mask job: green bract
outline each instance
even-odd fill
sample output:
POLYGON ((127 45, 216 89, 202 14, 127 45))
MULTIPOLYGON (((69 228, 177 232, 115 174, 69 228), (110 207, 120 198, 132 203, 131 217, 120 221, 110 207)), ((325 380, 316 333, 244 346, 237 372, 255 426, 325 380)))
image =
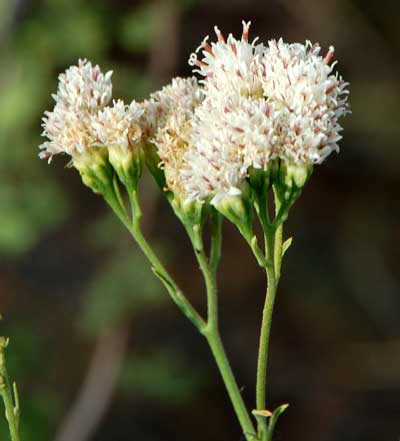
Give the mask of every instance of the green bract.
POLYGON ((92 189, 95 194, 105 195, 112 181, 113 170, 108 159, 108 152, 106 148, 91 148, 81 154, 77 154, 73 156, 71 163, 80 173, 83 183, 88 187, 92 189))
POLYGON ((130 146, 126 148, 114 146, 108 148, 108 159, 116 172, 121 182, 128 188, 133 189, 137 188, 139 180, 142 174, 144 162, 142 145, 138 144, 131 148, 130 146))

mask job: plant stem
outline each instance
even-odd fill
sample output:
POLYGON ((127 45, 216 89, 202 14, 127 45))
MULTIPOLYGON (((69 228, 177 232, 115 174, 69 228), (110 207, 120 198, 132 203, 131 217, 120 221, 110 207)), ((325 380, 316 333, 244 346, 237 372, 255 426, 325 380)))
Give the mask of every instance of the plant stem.
POLYGON ((240 424, 246 439, 250 441, 256 439, 256 433, 246 408, 226 354, 222 343, 218 329, 215 329, 206 331, 205 335, 212 352, 215 359, 229 396, 240 424))
MULTIPOLYGON (((276 285, 274 271, 273 269, 267 269, 268 279, 268 287, 263 312, 260 336, 257 369, 256 398, 256 404, 257 410, 266 410, 266 385, 267 377, 268 357, 270 334, 273 310, 276 292, 276 285)), ((260 440, 264 441, 266 432, 265 433, 266 424, 262 423, 260 429, 260 440)))
MULTIPOLYGON (((218 320, 218 304, 216 274, 216 262, 210 263, 204 251, 204 246, 199 247, 194 247, 197 259, 205 281, 207 293, 207 325, 203 333, 209 345, 218 367, 234 409, 246 439, 250 441, 256 440, 256 435, 254 427, 242 397, 224 348, 220 334, 218 320)), ((220 219, 215 220, 219 223, 212 232, 211 258, 215 252, 218 256, 221 253, 215 249, 221 247, 221 230, 220 219)), ((197 244, 203 244, 201 236, 201 231, 195 241, 197 244)))
POLYGON ((222 343, 218 327, 218 309, 216 275, 217 264, 220 258, 221 236, 221 218, 219 214, 215 215, 212 234, 211 257, 210 262, 205 253, 200 229, 188 230, 206 285, 207 295, 207 322, 201 317, 181 291, 153 251, 141 231, 140 224, 142 215, 136 189, 128 189, 132 210, 132 220, 127 214, 119 194, 119 190, 114 186, 103 196, 118 217, 130 232, 152 265, 154 273, 158 276, 167 289, 171 297, 185 315, 206 338, 214 356, 245 437, 249 441, 256 441, 256 435, 253 424, 248 413, 222 343))
POLYGON ((206 326, 206 322, 195 309, 175 282, 148 243, 141 230, 140 224, 142 215, 136 190, 130 190, 129 195, 132 207, 132 219, 129 218, 124 208, 119 200, 119 196, 112 188, 104 197, 104 198, 129 231, 151 264, 154 273, 159 278, 166 288, 172 299, 184 314, 195 326, 201 333, 206 326))
POLYGON ((15 384, 14 384, 12 389, 6 367, 5 355, 4 353, 7 342, 5 338, 0 336, 0 395, 2 396, 5 408, 5 415, 8 423, 11 441, 19 441, 19 409, 18 396, 15 384))
MULTIPOLYGON (((263 310, 259 344, 257 368, 256 395, 256 404, 257 410, 266 410, 266 390, 268 366, 268 359, 270 336, 271 331, 272 317, 280 274, 282 255, 282 233, 283 228, 282 224, 275 225, 268 220, 267 213, 263 212, 267 209, 266 204, 259 215, 263 227, 266 240, 266 271, 268 283, 265 301, 263 310)), ((258 418, 258 433, 260 441, 271 441, 272 431, 267 430, 267 420, 263 418, 258 418)), ((280 202, 275 192, 275 212, 278 213, 280 209, 280 202)))
POLYGON ((212 221, 211 241, 210 258, 210 266, 214 273, 216 273, 219 261, 221 257, 222 233, 222 216, 217 210, 213 209, 211 213, 212 221))
MULTIPOLYGON (((277 225, 275 233, 274 248, 274 262, 276 283, 277 285, 280 277, 282 257, 282 250, 283 228, 283 221, 277 225)), ((281 211, 282 208, 286 208, 286 216, 287 214, 288 207, 282 207, 282 203, 277 192, 274 187, 275 212, 277 217, 281 211)))

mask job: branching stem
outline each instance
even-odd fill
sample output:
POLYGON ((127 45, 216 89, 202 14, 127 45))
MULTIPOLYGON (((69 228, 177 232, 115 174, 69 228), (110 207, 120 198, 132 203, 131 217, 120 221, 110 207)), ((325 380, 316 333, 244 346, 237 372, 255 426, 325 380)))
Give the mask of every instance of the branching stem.
POLYGON ((211 256, 210 261, 207 257, 204 248, 200 230, 198 230, 198 236, 192 240, 198 262, 206 284, 208 312, 207 313, 207 325, 203 333, 209 345, 218 367, 234 409, 245 437, 249 441, 253 441, 257 440, 256 432, 244 402, 221 339, 218 320, 218 304, 216 274, 216 266, 218 262, 215 258, 216 254, 219 260, 221 243, 221 224, 220 219, 216 218, 212 229, 211 246, 211 256), (200 248, 197 244, 201 244, 200 248))
POLYGON ((132 208, 132 218, 128 216, 125 209, 121 203, 119 195, 114 188, 110 188, 104 198, 124 225, 125 225, 151 264, 154 273, 164 285, 175 304, 180 308, 183 313, 195 326, 201 333, 205 329, 206 323, 187 298, 175 282, 148 243, 142 232, 140 223, 141 223, 142 214, 139 203, 137 191, 130 189, 129 196, 132 208))

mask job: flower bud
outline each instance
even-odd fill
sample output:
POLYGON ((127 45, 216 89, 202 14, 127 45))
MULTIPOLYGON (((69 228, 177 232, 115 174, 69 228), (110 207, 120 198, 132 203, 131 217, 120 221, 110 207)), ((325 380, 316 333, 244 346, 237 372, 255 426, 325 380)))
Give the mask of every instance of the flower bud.
POLYGON ((313 168, 312 164, 301 164, 289 163, 285 161, 280 161, 279 166, 274 169, 274 183, 280 198, 292 205, 300 195, 303 188, 312 174, 313 168))

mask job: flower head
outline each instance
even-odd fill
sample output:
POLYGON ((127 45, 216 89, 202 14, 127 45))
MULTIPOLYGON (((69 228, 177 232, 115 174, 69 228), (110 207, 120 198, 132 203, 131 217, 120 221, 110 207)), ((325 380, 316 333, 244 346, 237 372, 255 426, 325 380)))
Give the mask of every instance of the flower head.
POLYGON ((142 140, 142 131, 139 124, 144 110, 142 105, 133 101, 130 105, 126 105, 122 100, 113 101, 113 106, 108 106, 98 111, 98 113, 92 116, 92 126, 98 141, 98 145, 107 148, 109 161, 118 175, 122 183, 130 189, 135 189, 142 172, 143 159, 141 142, 142 140))
POLYGON ((43 118, 43 131, 42 135, 50 139, 39 146, 42 151, 39 155, 41 159, 46 158, 50 160, 55 155, 61 153, 65 153, 71 156, 85 152, 95 141, 94 134, 92 128, 90 115, 77 112, 68 109, 58 102, 52 112, 46 111, 43 118))
POLYGON ((145 113, 146 127, 145 131, 148 135, 149 141, 156 146, 159 159, 159 165, 164 171, 167 188, 179 196, 183 194, 182 182, 180 178, 181 170, 186 168, 185 160, 184 156, 188 146, 191 128, 190 122, 195 110, 203 100, 203 93, 195 78, 174 78, 170 84, 164 87, 159 91, 151 95, 150 99, 145 104, 146 108, 145 113))
POLYGON ((107 105, 111 99, 112 94, 111 71, 103 74, 98 65, 94 66, 87 60, 79 60, 78 65, 69 67, 65 73, 59 75, 58 92, 52 96, 56 103, 52 112, 46 111, 42 120, 43 135, 49 139, 40 146, 41 152, 39 156, 50 160, 55 154, 65 153, 71 156, 84 153, 88 148, 99 143, 93 127, 93 116, 107 105))
POLYGON ((196 110, 191 122, 192 128, 189 145, 185 158, 188 166, 182 173, 185 189, 189 199, 217 199, 225 195, 241 194, 240 188, 248 175, 250 167, 266 169, 271 155, 271 146, 275 139, 273 112, 272 106, 263 99, 251 99, 239 96, 231 96, 223 100, 209 97, 196 110))
POLYGON ((278 141, 274 146, 274 155, 288 162, 293 162, 299 164, 311 164, 320 163, 333 151, 339 151, 337 143, 341 138, 340 132, 342 128, 338 122, 339 118, 349 112, 347 101, 347 85, 338 74, 333 73, 334 64, 330 64, 335 49, 331 46, 325 57, 320 55, 321 48, 318 44, 312 45, 308 40, 305 45, 296 43, 292 44, 284 43, 281 38, 279 41, 271 40, 263 58, 264 74, 263 86, 264 96, 279 109, 280 116, 277 120, 277 127, 280 137, 278 141))
POLYGON ((130 105, 126 105, 122 100, 113 101, 113 106, 108 106, 98 111, 98 113, 92 117, 92 125, 97 138, 103 146, 110 147, 120 147, 125 149, 133 146, 141 140, 141 129, 139 125, 139 121, 144 111, 141 105, 133 101, 130 105))
POLYGON ((191 122, 190 141, 185 156, 186 168, 181 171, 183 186, 189 199, 217 199, 240 192, 252 169, 267 170, 271 161, 277 159, 288 163, 308 168, 317 163, 321 163, 332 151, 337 151, 341 128, 337 120, 348 112, 346 83, 332 71, 335 64, 330 64, 334 51, 332 46, 324 58, 320 53, 320 47, 309 42, 305 44, 289 44, 271 39, 267 46, 248 41, 249 24, 243 23, 243 33, 240 41, 229 35, 226 40, 216 27, 218 42, 209 44, 206 38, 198 50, 202 49, 203 58, 199 60, 197 54, 192 54, 189 63, 204 77, 201 81, 204 86, 205 100, 195 111, 191 122))

